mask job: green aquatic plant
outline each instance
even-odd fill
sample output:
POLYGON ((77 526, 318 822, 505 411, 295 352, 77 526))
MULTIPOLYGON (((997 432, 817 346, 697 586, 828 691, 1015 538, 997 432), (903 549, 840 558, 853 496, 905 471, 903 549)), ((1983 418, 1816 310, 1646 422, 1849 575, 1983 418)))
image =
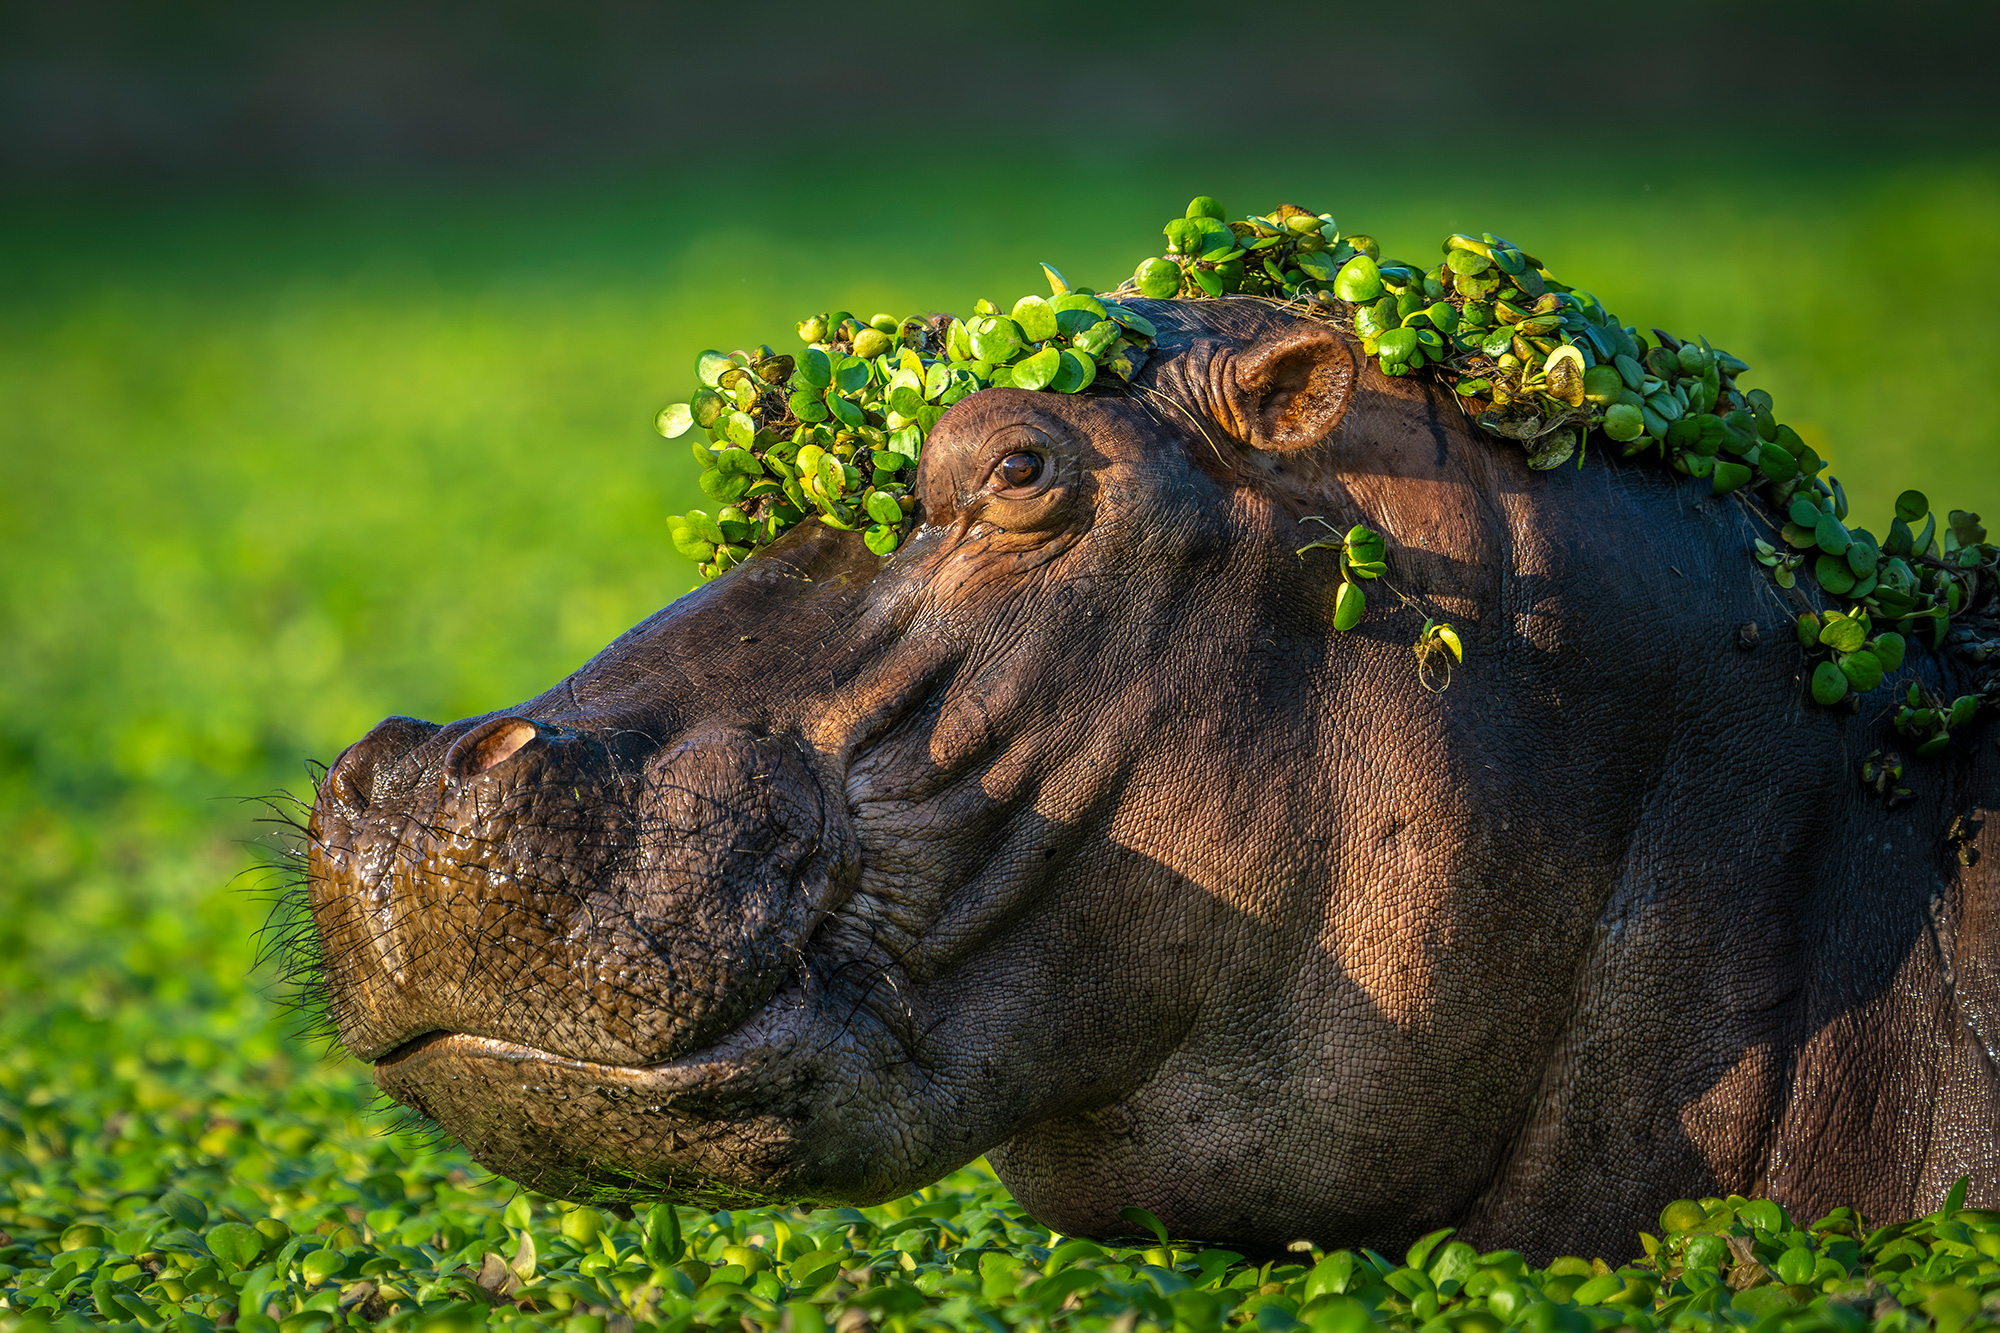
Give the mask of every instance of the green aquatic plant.
MULTIPOLYGON (((1296 554, 1303 556, 1309 551, 1324 549, 1337 551, 1341 580, 1335 595, 1332 622, 1334 629, 1344 632, 1353 629, 1365 615, 1366 601, 1360 582, 1380 578, 1386 571, 1386 544, 1381 534, 1365 525, 1354 525, 1343 535, 1312 541, 1297 549, 1296 554)), ((1306 521, 1317 522, 1333 531, 1332 526, 1321 516, 1310 516, 1306 521)))
MULTIPOLYGON (((1777 418, 1768 392, 1738 385, 1749 365, 1706 341, 1623 324, 1593 293, 1557 280, 1537 257, 1496 234, 1446 236, 1435 266, 1385 259, 1372 236, 1342 233, 1332 216, 1291 205, 1235 221, 1213 197, 1201 196, 1162 229, 1166 245, 1111 293, 1073 286, 1045 263, 1052 296, 1025 295, 1006 312, 981 299, 970 317, 816 314, 798 325, 801 353, 704 351, 697 361, 698 392, 660 413, 659 430, 671 438, 702 430, 693 446, 703 489, 721 508, 671 517, 672 542, 712 578, 808 518, 861 533, 870 549, 887 556, 899 545, 915 505, 911 490, 924 439, 951 404, 988 386, 1078 394, 1106 374, 1129 381, 1145 366, 1157 330, 1118 298, 1185 299, 1262 296, 1353 334, 1384 375, 1429 375, 1448 387, 1481 431, 1521 445, 1532 470, 1585 464, 1592 439, 1624 458, 1648 457, 1720 494, 1760 497, 1775 540, 1756 539, 1751 555, 1788 592, 1804 573, 1847 609, 1799 616, 1799 641, 1811 661, 1810 695, 1829 708, 1873 689, 1900 666, 1911 641, 1941 649, 1985 580, 1991 593, 1999 555, 1976 514, 1953 510, 1941 524, 1922 492, 1904 491, 1884 537, 1848 524, 1847 495, 1813 448, 1777 418)), ((1349 631, 1366 615, 1361 583, 1386 569, 1381 536, 1358 525, 1343 538, 1306 544, 1340 552, 1334 628, 1349 631)), ((1915 696, 1895 720, 1926 756, 2000 694, 1999 676, 1980 693, 1926 706, 1915 696)))
POLYGON ((1412 648, 1419 664, 1419 679, 1427 689, 1441 693, 1449 684, 1452 666, 1463 662, 1463 647, 1455 627, 1427 617, 1412 648), (1432 685, 1433 670, 1439 677, 1439 683, 1432 685))
POLYGON ((227 1131, 186 1116, 174 1090, 148 1080, 102 1104, 117 1120, 71 1126, 49 1111, 27 1132, 0 1133, 0 1152, 21 1156, 0 1186, 0 1330, 117 1328, 178 1333, 332 1333, 336 1330, 518 1330, 803 1333, 859 1329, 1127 1333, 1656 1333, 1960 1333, 1993 1328, 2000 1272, 2000 1212, 1967 1207, 1962 1179, 1931 1216, 1877 1228, 1845 1207, 1805 1226, 1774 1202, 1734 1196, 1672 1201, 1660 1213, 1660 1233, 1623 1238, 1607 1257, 1560 1256, 1538 1266, 1515 1250, 1481 1250, 1441 1228, 1390 1254, 1294 1242, 1283 1254, 1258 1258, 1178 1239, 1147 1209, 1124 1207, 1125 1237, 1101 1242, 1055 1235, 1026 1218, 990 1173, 976 1166, 884 1207, 713 1211, 661 1203, 628 1217, 478 1185, 457 1153, 420 1157, 360 1129, 350 1091, 336 1107, 293 1095, 289 1084, 241 1101, 227 1131))
POLYGON ((745 352, 703 352, 696 360, 700 387, 689 402, 672 404, 659 415, 659 430, 671 439, 701 427, 708 439, 693 441, 703 489, 721 508, 713 517, 700 510, 668 520, 674 545, 712 578, 810 516, 839 529, 860 530, 870 549, 886 556, 898 546, 914 501, 910 493, 923 440, 949 407, 972 392, 992 386, 1077 394, 1103 373, 1135 376, 1156 329, 1141 314, 1086 290, 1073 290, 1046 265, 1053 297, 1023 296, 1007 313, 981 299, 970 318, 877 315, 865 323, 842 311, 812 316, 798 325, 801 353, 780 355, 767 345, 745 352))

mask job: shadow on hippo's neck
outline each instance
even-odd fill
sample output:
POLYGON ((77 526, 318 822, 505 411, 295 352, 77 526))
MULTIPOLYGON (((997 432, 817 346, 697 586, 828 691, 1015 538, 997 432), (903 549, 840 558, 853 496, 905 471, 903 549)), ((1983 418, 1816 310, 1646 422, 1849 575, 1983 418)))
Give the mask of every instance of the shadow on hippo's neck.
MULTIPOLYGON (((1923 884, 1853 921, 1837 943, 1815 938, 1803 918, 1842 910, 1823 892, 1768 906, 1797 909, 1793 925, 1757 931, 1753 955, 1730 963, 1802 975, 1843 954, 1840 980, 1713 988, 1679 967, 1690 992, 1666 1001, 1651 1028, 1622 1017, 1636 949, 1655 955, 1641 970, 1673 973, 1688 946, 1687 921, 1709 914, 1648 872, 1638 839, 1595 923, 1566 1008, 1483 1136, 1465 1130, 1491 1108, 1491 1090, 1456 1065, 1445 1083, 1467 1094, 1449 1118, 1458 1133, 1398 1135, 1418 1104, 1370 1105, 1360 1070, 1313 1052, 1365 1050, 1371 1041, 1421 1043, 1446 1014, 1424 1018, 1367 1003, 1346 1042, 1275 1041, 1233 1071, 1216 1047, 1237 1040, 1242 1003, 1231 1004, 1224 974, 1197 978, 1198 1002, 1179 1037, 1132 1083, 1078 1077, 1072 1104, 1024 1127, 991 1153, 1003 1179, 1040 1220, 1068 1234, 1120 1234, 1119 1207, 1137 1202, 1182 1234, 1235 1244, 1287 1217, 1295 1234, 1329 1244, 1402 1245, 1436 1227, 1456 1226, 1478 1246, 1524 1248, 1540 1263, 1558 1253, 1606 1253, 1636 1245, 1632 1235, 1669 1199, 1721 1193, 1770 1194, 1815 1216, 1846 1201, 1828 1195, 1844 1185, 1873 1217, 1892 1217, 1911 1203, 1850 1174, 1814 1179, 1811 1141, 1782 1135, 1802 1049, 1834 1032, 1868 1027, 1927 947, 1926 917, 1939 886, 1923 884), (1370 1182, 1399 1178, 1414 1158, 1439 1191, 1364 1197, 1370 1182), (1315 1192, 1339 1204, 1300 1208, 1315 1192)), ((1286 956, 1279 978, 1310 981, 1317 994, 1366 994, 1324 949, 1272 943, 1285 922, 1238 908, 1188 874, 1185 862, 1114 843, 1071 850, 1063 826, 1012 829, 1008 844, 1056 849, 1104 912, 1104 933, 1181 923, 1234 941, 1231 958, 1286 956)), ((1070 1062, 1092 1065, 1162 1003, 1130 979, 1175 974, 1172 953, 1137 968, 1100 944, 1095 968, 1029 988, 1051 1002, 1036 1018, 1070 1062)), ((961 1009, 982 1015, 997 983, 1019 975, 1003 957, 971 961, 918 993, 932 1032, 945 1033, 961 1009)), ((1922 1052, 1906 1051, 1852 1077, 1881 1091, 1817 1089, 1829 1097, 1882 1096, 1922 1064, 1922 1052)), ((1900 1151, 1901 1133, 1844 1148, 1871 1158, 1900 1151)), ((1041 909, 1068 914, 1077 891, 1050 890, 1041 909)), ((1053 952, 1042 933, 1022 924, 1022 943, 1043 957, 1053 952)))

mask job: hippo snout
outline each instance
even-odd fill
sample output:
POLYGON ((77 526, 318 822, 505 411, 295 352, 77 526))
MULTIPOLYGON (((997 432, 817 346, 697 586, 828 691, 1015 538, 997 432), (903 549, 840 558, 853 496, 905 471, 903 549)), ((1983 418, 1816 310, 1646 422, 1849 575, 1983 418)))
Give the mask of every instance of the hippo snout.
MULTIPOLYGON (((379 800, 407 792, 424 777, 427 766, 418 749, 445 730, 437 724, 402 716, 393 716, 380 723, 336 760, 323 782, 323 796, 340 804, 349 816, 360 815, 379 800)), ((561 734, 531 719, 501 715, 454 734, 437 770, 446 784, 475 778, 517 755, 547 734, 561 734)))
MULTIPOLYGON (((653 1066, 698 1051, 734 1029, 778 992, 853 870, 843 812, 829 803, 802 741, 736 724, 697 728, 661 745, 628 728, 600 734, 573 730, 539 718, 507 715, 444 726, 390 717, 347 751, 326 775, 313 814, 309 891, 332 1015, 350 1052, 377 1062, 440 1036, 488 1038, 556 1059, 630 1068, 653 1066)), ((422 1089, 397 1088, 397 1095, 423 1102, 422 1089)))

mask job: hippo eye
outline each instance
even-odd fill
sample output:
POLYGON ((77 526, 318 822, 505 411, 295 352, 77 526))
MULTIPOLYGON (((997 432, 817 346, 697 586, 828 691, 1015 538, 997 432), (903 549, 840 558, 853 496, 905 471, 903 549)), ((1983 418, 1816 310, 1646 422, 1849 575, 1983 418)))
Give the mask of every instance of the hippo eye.
POLYGON ((1046 462, 1040 454, 1024 450, 1011 453, 1002 459, 997 469, 997 475, 1007 489, 1021 489, 1031 486, 1042 477, 1046 462))

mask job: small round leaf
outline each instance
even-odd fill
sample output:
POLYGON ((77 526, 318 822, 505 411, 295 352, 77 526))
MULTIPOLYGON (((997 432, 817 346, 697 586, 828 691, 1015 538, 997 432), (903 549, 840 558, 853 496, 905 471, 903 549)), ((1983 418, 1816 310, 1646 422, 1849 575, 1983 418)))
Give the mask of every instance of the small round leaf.
POLYGON ((1180 266, 1163 257, 1155 257, 1143 261, 1136 270, 1135 277, 1141 295, 1153 299, 1171 299, 1179 292, 1182 274, 1180 266))
POLYGON ((735 362, 729 357, 721 352, 711 349, 698 353, 695 366, 697 378, 702 385, 713 388, 718 386, 723 375, 735 367, 735 362))
POLYGON ((1410 328, 1396 328, 1385 331, 1377 341, 1379 356, 1384 363, 1408 361, 1418 345, 1417 332, 1410 328))
POLYGON ((715 542, 705 540, 696 532, 692 523, 684 516, 674 515, 667 519, 670 540, 675 549, 682 555, 703 564, 713 558, 715 542))
POLYGON ((249 1268, 263 1253, 263 1238, 250 1226, 238 1223, 226 1222, 218 1224, 209 1231, 206 1240, 210 1253, 237 1269, 249 1268))
POLYGON ((839 422, 850 429, 859 429, 864 423, 864 415, 860 407, 849 398, 836 393, 830 393, 825 400, 827 407, 839 422))
POLYGON ((1336 277, 1334 287, 1336 297, 1352 303, 1373 302, 1384 294, 1380 271, 1375 262, 1365 254, 1357 254, 1344 265, 1336 277))
POLYGON ((872 490, 868 493, 864 506, 869 516, 881 524, 900 525, 904 517, 902 510, 895 497, 882 490, 872 490))
POLYGON ((1058 334, 1057 312, 1046 299, 1030 294, 1020 299, 1012 309, 1012 317, 1028 341, 1040 342, 1053 338, 1058 334))
POLYGON ((725 539, 717 519, 700 510, 692 510, 685 517, 693 531, 703 540, 713 545, 722 545, 725 539))
POLYGON ((857 393, 867 385, 871 376, 871 370, 867 361, 855 356, 843 356, 833 367, 833 387, 839 392, 845 394, 857 393))
POLYGON ((824 388, 832 382, 833 369, 831 360, 825 351, 816 347, 807 349, 799 359, 795 373, 799 381, 805 386, 811 388, 824 388))
POLYGON ((1061 350, 1054 346, 1045 348, 1023 360, 1013 367, 1013 377, 1014 387, 1026 390, 1040 390, 1049 386, 1061 368, 1061 350))
POLYGON ((1001 364, 1011 360, 1023 350, 1024 338, 1021 328, 1012 320, 1002 316, 992 315, 978 317, 968 326, 972 348, 978 360, 1001 364))
POLYGON ((1344 539, 1348 557, 1355 562, 1380 562, 1385 558, 1386 542, 1380 533, 1364 525, 1357 524, 1346 533, 1344 539))
POLYGON ((1717 461, 1714 466, 1712 476, 1712 493, 1719 495, 1734 491, 1749 483, 1753 475, 1751 469, 1739 463, 1727 461, 1717 461))
POLYGON ((1065 312, 1080 312, 1089 314, 1093 321, 1109 317, 1104 303, 1094 296, 1072 291, 1066 291, 1052 298, 1050 304, 1059 316, 1065 312))
POLYGON ((208 1215, 207 1205, 201 1200, 181 1191, 169 1191, 158 1199, 159 1206, 173 1221, 186 1230, 197 1231, 206 1223, 208 1215))
POLYGON ((1847 653, 1859 650, 1865 641, 1866 631, 1864 623, 1858 618, 1831 612, 1818 636, 1819 642, 1837 652, 1847 653))
POLYGON ((1107 312, 1110 317, 1134 333, 1150 339, 1158 337, 1158 329, 1145 316, 1127 306, 1113 302, 1107 304, 1107 312))
POLYGON ((1884 673, 1884 666, 1875 653, 1865 650, 1845 654, 1840 658, 1839 666, 1853 691, 1858 694, 1865 694, 1880 684, 1884 673))
POLYGON ((1824 706, 1830 706, 1844 699, 1850 689, 1846 675, 1831 662, 1823 662, 1816 667, 1812 679, 1812 693, 1815 701, 1824 706))
POLYGON ((676 438, 688 431, 694 423, 693 411, 689 403, 675 403, 662 410, 656 419, 656 427, 662 436, 668 438, 676 438))
POLYGON ((1682 1199, 1670 1203, 1663 1208, 1659 1216, 1659 1222, 1664 1232, 1686 1231, 1705 1225, 1708 1219, 1706 1211, 1695 1201, 1682 1199))
POLYGON ((1758 455, 1758 467, 1769 480, 1781 482, 1788 480, 1798 474, 1798 461, 1780 446, 1774 443, 1760 449, 1758 455))
POLYGON ((1835 596, 1847 594, 1855 585, 1855 577, 1843 558, 1829 555, 1821 555, 1815 561, 1814 574, 1822 589, 1835 596))
MULTIPOLYGON (((345 1266, 348 1256, 338 1249, 323 1248, 306 1255, 301 1261, 301 1267, 308 1281, 314 1284, 323 1283, 340 1273, 345 1266)), ((713 556, 704 556, 704 562, 713 556)))
POLYGON ((1343 582, 1336 593, 1333 629, 1343 632, 1351 630, 1360 623, 1365 613, 1366 599, 1360 587, 1353 583, 1343 582))
POLYGON ((1095 361, 1089 354, 1075 350, 1065 349, 1061 351, 1061 366, 1049 387, 1056 392, 1068 394, 1080 393, 1094 381, 1096 373, 1095 361))
POLYGON ((1629 442, 1639 439, 1645 432, 1644 416, 1641 409, 1628 403, 1617 403, 1607 409, 1603 424, 1603 431, 1610 439, 1620 442, 1629 442))

